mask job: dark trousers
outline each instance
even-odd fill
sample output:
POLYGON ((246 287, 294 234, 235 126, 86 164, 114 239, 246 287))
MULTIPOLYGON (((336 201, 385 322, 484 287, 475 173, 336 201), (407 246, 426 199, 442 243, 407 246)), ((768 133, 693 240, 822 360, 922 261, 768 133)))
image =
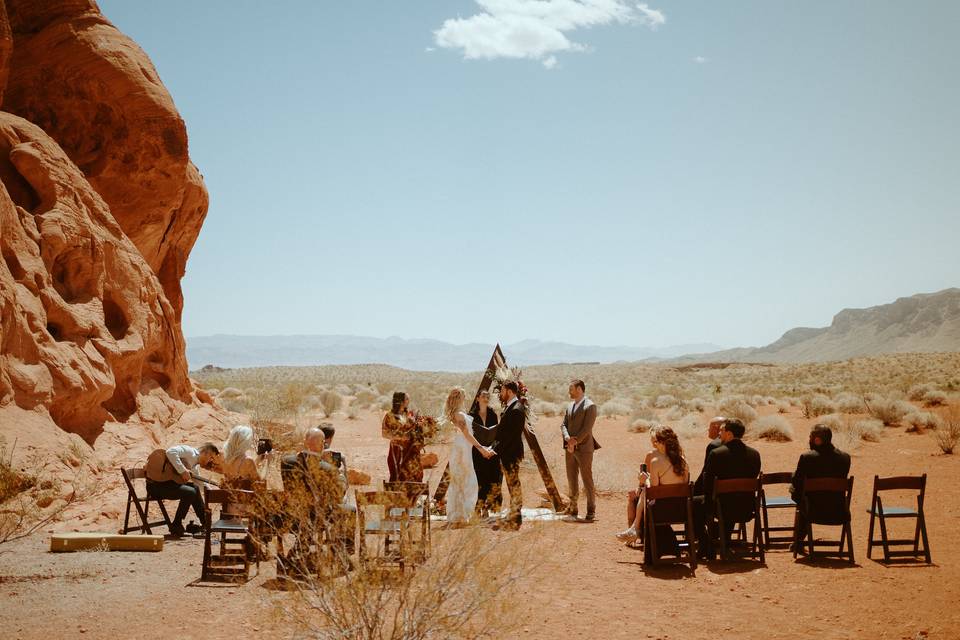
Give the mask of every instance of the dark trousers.
POLYGON ((502 489, 503 473, 499 460, 495 457, 486 460, 475 447, 472 452, 474 467, 478 482, 478 492, 477 511, 487 510, 491 512, 499 512, 502 507, 502 489))
POLYGON ((147 479, 146 486, 148 496, 166 500, 178 499, 179 503, 172 524, 173 528, 181 528, 183 519, 192 505, 199 522, 203 523, 205 519, 203 499, 198 488, 192 484, 182 484, 175 481, 156 482, 147 479))
POLYGON ((509 512, 507 518, 508 522, 519 527, 522 521, 522 488, 519 474, 520 466, 520 459, 502 462, 503 473, 510 496, 509 512))

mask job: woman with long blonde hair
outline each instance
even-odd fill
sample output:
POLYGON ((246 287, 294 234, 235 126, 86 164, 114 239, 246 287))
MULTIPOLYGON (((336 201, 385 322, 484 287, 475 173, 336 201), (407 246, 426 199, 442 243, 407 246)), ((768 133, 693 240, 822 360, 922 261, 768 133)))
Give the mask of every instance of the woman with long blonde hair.
POLYGON ((449 392, 444 407, 444 417, 456 427, 454 440, 451 446, 449 461, 450 479, 447 492, 446 507, 448 523, 455 526, 461 526, 468 523, 474 516, 478 497, 479 487, 473 463, 472 450, 476 449, 484 458, 488 459, 496 455, 493 450, 480 444, 473 435, 472 428, 473 419, 464 411, 465 391, 458 386, 449 392))

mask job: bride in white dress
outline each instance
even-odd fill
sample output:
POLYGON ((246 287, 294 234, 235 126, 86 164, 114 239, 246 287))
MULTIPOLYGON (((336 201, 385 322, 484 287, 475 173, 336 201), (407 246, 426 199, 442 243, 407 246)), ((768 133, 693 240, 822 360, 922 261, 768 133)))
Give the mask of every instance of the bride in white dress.
POLYGON ((493 450, 483 446, 477 441, 472 432, 472 418, 463 411, 465 395, 464 389, 458 387, 453 389, 448 395, 445 405, 445 417, 455 425, 456 430, 449 458, 449 483, 446 495, 446 510, 448 523, 457 526, 467 524, 474 517, 479 488, 472 457, 472 448, 477 448, 481 455, 488 459, 496 455, 493 450))

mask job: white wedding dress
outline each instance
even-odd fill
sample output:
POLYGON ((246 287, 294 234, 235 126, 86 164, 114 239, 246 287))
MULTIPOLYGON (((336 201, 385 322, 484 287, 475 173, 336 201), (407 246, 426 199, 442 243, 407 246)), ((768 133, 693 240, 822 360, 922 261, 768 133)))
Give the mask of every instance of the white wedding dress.
MULTIPOLYGON (((473 518, 479 490, 472 457, 472 445, 460 429, 456 428, 455 434, 450 453, 449 464, 450 479, 446 496, 446 510, 448 523, 467 523, 473 518)), ((460 414, 466 422, 467 429, 472 431, 472 425, 473 419, 462 411, 460 414)))

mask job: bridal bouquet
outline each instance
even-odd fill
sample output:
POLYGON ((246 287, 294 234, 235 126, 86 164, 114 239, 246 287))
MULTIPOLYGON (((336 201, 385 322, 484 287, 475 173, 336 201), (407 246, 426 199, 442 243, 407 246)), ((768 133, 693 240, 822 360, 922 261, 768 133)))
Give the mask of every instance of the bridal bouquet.
POLYGON ((421 446, 435 438, 438 432, 438 423, 437 419, 431 416, 423 415, 418 412, 411 412, 408 416, 408 420, 413 428, 413 439, 421 446))

